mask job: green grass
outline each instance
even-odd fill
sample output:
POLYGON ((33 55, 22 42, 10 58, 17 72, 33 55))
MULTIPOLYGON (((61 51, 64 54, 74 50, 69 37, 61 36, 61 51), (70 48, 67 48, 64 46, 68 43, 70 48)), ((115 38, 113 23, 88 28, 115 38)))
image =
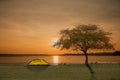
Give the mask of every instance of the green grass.
POLYGON ((0 65, 0 80, 120 80, 120 64, 91 64, 91 67, 94 69, 95 73, 96 74, 92 75, 90 74, 88 69, 83 65, 65 65, 49 66, 33 66, 17 65, 0 65))

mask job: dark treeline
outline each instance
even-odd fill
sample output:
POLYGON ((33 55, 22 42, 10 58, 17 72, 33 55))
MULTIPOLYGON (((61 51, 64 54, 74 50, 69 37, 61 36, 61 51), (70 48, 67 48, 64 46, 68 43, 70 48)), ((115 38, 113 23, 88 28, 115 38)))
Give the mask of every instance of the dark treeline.
POLYGON ((49 56, 49 54, 0 54, 0 56, 49 56))
MULTIPOLYGON (((0 54, 0 56, 56 56, 54 55, 61 56, 71 56, 69 55, 73 56, 76 55, 74 56, 79 55, 83 55, 85 54, 73 53, 68 54, 70 53, 67 53, 63 54, 0 54)), ((116 52, 111 52, 97 53, 90 53, 87 55, 96 56, 120 56, 120 51, 114 51, 116 52)))
MULTIPOLYGON (((95 53, 90 53, 87 55, 95 56, 93 55, 98 56, 120 56, 120 51, 117 51, 113 52, 107 52, 95 53)), ((80 53, 72 54, 68 54, 70 53, 64 55, 85 55, 83 54, 78 54, 80 53)))

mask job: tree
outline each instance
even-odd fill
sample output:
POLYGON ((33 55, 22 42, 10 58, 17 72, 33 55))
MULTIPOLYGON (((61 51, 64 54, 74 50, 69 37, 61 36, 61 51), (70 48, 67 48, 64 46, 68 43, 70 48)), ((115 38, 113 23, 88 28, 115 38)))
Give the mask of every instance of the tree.
POLYGON ((110 39, 109 35, 111 35, 111 33, 103 31, 102 29, 98 28, 98 26, 97 25, 93 25, 90 24, 86 25, 79 25, 72 29, 69 29, 61 30, 59 34, 60 34, 60 38, 59 39, 56 43, 55 42, 53 46, 59 48, 61 48, 61 50, 66 49, 71 49, 75 50, 79 51, 78 50, 83 52, 85 56, 85 64, 89 69, 91 73, 95 73, 94 72, 88 63, 88 58, 87 51, 90 49, 113 49, 113 45, 110 43, 110 39))

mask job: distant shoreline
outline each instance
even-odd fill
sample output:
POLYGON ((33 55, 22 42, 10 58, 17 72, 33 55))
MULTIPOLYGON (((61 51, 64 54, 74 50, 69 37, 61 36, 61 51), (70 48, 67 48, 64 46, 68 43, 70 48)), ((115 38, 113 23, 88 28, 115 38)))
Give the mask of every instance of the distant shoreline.
MULTIPOLYGON (((80 56, 83 56, 85 54, 72 53, 73 54, 66 53, 68 54, 0 54, 0 56, 78 56, 76 55, 80 56)), ((116 51, 116 52, 102 53, 89 53, 88 56, 120 56, 120 51, 116 51)))

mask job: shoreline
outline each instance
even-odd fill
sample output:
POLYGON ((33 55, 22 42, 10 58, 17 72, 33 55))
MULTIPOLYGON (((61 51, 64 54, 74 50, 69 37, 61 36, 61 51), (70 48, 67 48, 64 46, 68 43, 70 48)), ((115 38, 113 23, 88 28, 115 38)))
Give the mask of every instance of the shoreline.
MULTIPOLYGON (((48 65, 53 66, 66 65, 86 65, 83 63, 78 64, 70 63, 60 63, 58 64, 50 64, 48 65)), ((0 63, 0 67, 2 65, 19 65, 28 66, 30 64, 22 63, 0 63)), ((108 62, 110 63, 106 62, 98 62, 96 63, 89 63, 90 65, 103 64, 120 64, 119 62, 108 62)), ((42 65, 35 65, 38 66, 44 66, 42 65)))
MULTIPOLYGON (((0 57, 5 56, 84 56, 84 54, 80 53, 71 53, 57 54, 18 54, 12 53, 8 54, 6 53, 2 53, 1 52, 0 57)), ((104 52, 92 53, 88 53, 88 56, 120 56, 120 51, 116 51, 114 52, 104 52)))

